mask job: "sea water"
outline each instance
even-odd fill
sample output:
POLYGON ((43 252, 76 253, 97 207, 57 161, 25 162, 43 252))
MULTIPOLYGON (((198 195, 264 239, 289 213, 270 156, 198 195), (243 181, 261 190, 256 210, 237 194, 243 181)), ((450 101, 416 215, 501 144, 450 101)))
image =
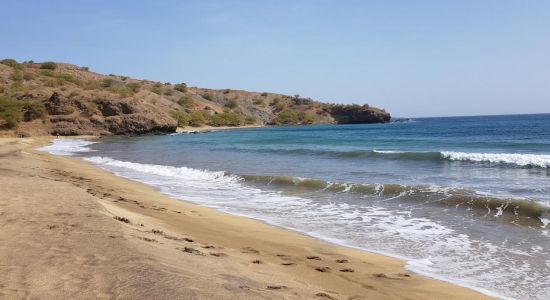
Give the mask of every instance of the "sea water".
POLYGON ((366 125, 322 125, 229 130, 200 134, 187 134, 125 138, 107 138, 97 142, 58 140, 44 150, 61 155, 76 155, 115 174, 149 184, 171 197, 189 201, 230 213, 254 218, 338 244, 390 255, 408 260, 407 268, 415 272, 469 287, 504 298, 533 299, 548 299, 550 292, 550 114, 531 115, 435 118, 412 119, 406 122, 366 125))

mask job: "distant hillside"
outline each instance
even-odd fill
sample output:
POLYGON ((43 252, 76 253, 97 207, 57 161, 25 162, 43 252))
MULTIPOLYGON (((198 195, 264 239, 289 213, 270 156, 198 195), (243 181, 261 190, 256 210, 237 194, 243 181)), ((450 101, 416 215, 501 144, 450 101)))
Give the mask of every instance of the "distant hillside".
POLYGON ((133 79, 125 76, 105 75, 92 72, 87 68, 63 63, 38 63, 28 62, 20 63, 10 59, 5 59, 0 62, 0 134, 11 135, 94 135, 162 133, 174 132, 177 126, 202 126, 279 125, 329 123, 375 123, 388 122, 391 116, 384 111, 367 105, 341 105, 322 103, 306 98, 270 93, 260 93, 226 89, 218 90, 190 87, 183 83, 175 84, 133 79))

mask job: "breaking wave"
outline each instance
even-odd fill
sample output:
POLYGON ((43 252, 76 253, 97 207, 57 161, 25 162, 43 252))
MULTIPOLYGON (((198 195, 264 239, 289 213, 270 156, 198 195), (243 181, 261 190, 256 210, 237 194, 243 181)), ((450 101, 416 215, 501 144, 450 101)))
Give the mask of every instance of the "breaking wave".
POLYGON ((394 184, 358 184, 330 182, 321 180, 286 176, 269 176, 244 175, 238 176, 246 181, 269 185, 275 185, 284 188, 305 191, 315 191, 341 193, 351 193, 369 197, 377 197, 381 200, 396 199, 407 201, 421 202, 438 205, 444 205, 456 207, 463 207, 469 209, 479 209, 497 217, 505 214, 509 214, 524 218, 533 218, 541 223, 544 216, 550 215, 550 206, 535 200, 519 198, 505 198, 485 195, 481 195, 473 191, 459 188, 447 188, 432 186, 414 186, 394 184))
POLYGON ((71 139, 56 139, 50 144, 44 147, 38 148, 38 150, 48 152, 52 154, 66 156, 70 156, 80 152, 90 152, 95 151, 88 147, 86 147, 97 142, 83 140, 71 139))
POLYGON ((252 150, 242 149, 237 150, 247 152, 258 152, 278 154, 304 155, 317 156, 324 156, 347 159, 362 158, 400 159, 405 160, 457 161, 476 163, 500 164, 518 167, 550 168, 550 155, 544 154, 495 153, 475 153, 461 152, 443 151, 423 152, 391 150, 366 150, 344 151, 339 151, 299 148, 295 149, 266 149, 265 148, 252 150))
POLYGON ((533 167, 550 168, 550 155, 532 154, 523 154, 501 153, 477 153, 455 152, 441 152, 442 158, 457 161, 484 162, 503 164, 510 164, 524 167, 528 166, 533 167))

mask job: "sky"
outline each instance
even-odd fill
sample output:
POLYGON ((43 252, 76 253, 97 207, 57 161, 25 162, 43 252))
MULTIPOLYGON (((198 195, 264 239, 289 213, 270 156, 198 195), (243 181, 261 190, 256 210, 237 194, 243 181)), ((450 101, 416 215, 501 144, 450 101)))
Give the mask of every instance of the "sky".
POLYGON ((261 92, 274 92, 313 98, 324 102, 369 104, 384 108, 395 117, 412 117, 532 113, 550 113, 550 1, 465 0, 457 1, 278 0, 128 1, 77 0, 57 1, 0 0, 2 23, 0 27, 0 58, 23 60, 66 62, 89 67, 92 71, 174 83, 185 82, 190 86, 239 89, 261 92))

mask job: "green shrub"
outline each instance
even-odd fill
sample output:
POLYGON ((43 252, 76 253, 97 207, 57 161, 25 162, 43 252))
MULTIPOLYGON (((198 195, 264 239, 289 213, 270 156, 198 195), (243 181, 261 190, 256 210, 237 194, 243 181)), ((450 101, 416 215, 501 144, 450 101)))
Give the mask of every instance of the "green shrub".
POLYGON ((253 103, 254 105, 263 106, 261 107, 265 106, 265 104, 264 100, 259 98, 255 98, 254 100, 253 98, 253 103))
POLYGON ((42 63, 40 67, 41 69, 50 70, 55 70, 57 68, 57 64, 53 62, 45 62, 43 63, 42 63))
POLYGON ((314 103, 312 99, 308 98, 304 98, 296 97, 294 98, 293 99, 293 103, 296 105, 312 105, 314 103))
POLYGON ((173 94, 173 90, 168 88, 166 89, 164 89, 163 94, 167 96, 172 96, 173 94))
POLYGON ((161 95, 162 93, 162 84, 158 83, 157 83, 152 86, 151 91, 152 92, 156 94, 161 95))
POLYGON ((275 104, 275 106, 278 111, 282 111, 286 109, 287 109, 287 105, 284 102, 280 101, 279 102, 275 104))
POLYGON ((177 91, 179 91, 183 93, 187 92, 187 87, 186 83, 179 83, 174 85, 174 89, 177 91))
POLYGON ((20 121, 22 120, 23 116, 21 109, 21 104, 19 101, 6 97, 0 96, 0 119, 2 122, 0 124, 3 127, 8 129, 15 128, 20 121))
POLYGON ((185 108, 191 109, 195 107, 195 104, 192 98, 188 96, 183 96, 178 100, 178 104, 185 108))
POLYGON ((209 116, 207 113, 203 112, 194 112, 190 114, 190 116, 189 125, 195 127, 203 126, 209 118, 209 116))
POLYGON ((239 126, 241 125, 243 121, 241 116, 233 112, 223 112, 225 113, 210 116, 209 124, 212 126, 239 126))
POLYGON ((237 99, 229 99, 225 104, 224 106, 227 108, 232 109, 236 109, 234 108, 238 107, 238 104, 236 100, 237 99))
POLYGON ((24 102, 21 109, 22 109, 23 116, 25 121, 31 121, 36 119, 43 118, 46 116, 46 110, 44 106, 41 102, 35 101, 28 101, 24 102))
POLYGON ((280 98, 276 98, 272 100, 274 101, 269 104, 272 106, 276 106, 280 104, 281 102, 282 104, 282 100, 280 98))
POLYGON ((47 78, 42 78, 43 82, 45 82, 47 86, 57 86, 65 84, 67 82, 69 82, 79 86, 83 86, 84 85, 82 81, 78 79, 71 74, 67 73, 64 73, 54 72, 50 70, 42 70, 40 73, 41 76, 47 78))
POLYGON ((115 84, 115 80, 111 78, 103 78, 105 79, 101 80, 101 86, 105 88, 107 88, 111 87, 115 84))
POLYGON ((211 94, 207 93, 206 93, 202 95, 203 98, 207 100, 212 101, 213 98, 211 94))
POLYGON ((171 111, 170 114, 178 123, 178 126, 183 127, 188 126, 191 120, 191 116, 189 114, 181 112, 175 111, 171 111))
POLYGON ((0 61, 0 64, 3 64, 9 66, 13 68, 19 68, 20 66, 20 64, 14 59, 4 59, 0 61))
POLYGON ((124 98, 132 96, 133 93, 126 87, 111 87, 113 88, 109 88, 109 92, 110 91, 119 95, 124 98))
POLYGON ((298 117, 296 113, 292 110, 288 109, 283 109, 272 121, 272 123, 279 125, 284 124, 296 124, 298 121, 298 117))

